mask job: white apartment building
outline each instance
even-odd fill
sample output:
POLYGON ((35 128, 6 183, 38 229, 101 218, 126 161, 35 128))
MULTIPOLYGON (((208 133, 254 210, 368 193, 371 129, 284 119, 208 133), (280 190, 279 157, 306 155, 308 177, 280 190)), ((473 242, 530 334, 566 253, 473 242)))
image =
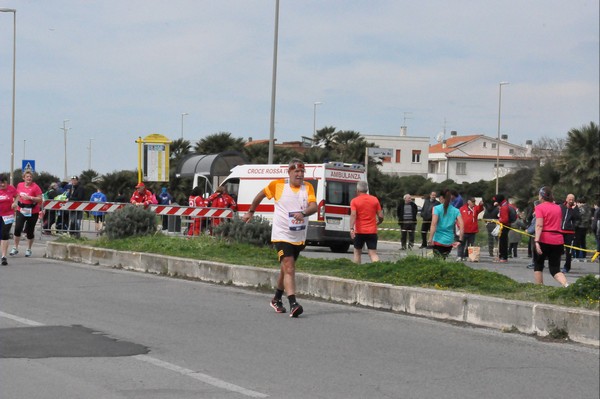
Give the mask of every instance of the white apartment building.
POLYGON ((532 141, 527 141, 525 147, 509 143, 505 134, 500 140, 483 135, 477 135, 459 136, 453 131, 450 138, 429 147, 428 168, 428 177, 436 183, 451 179, 458 183, 466 182, 471 183, 481 180, 492 180, 496 178, 496 169, 500 177, 524 167, 531 167, 539 165, 539 159, 531 155, 532 141), (499 157, 498 168, 496 168, 496 162, 499 157))
POLYGON ((380 135, 363 135, 364 139, 369 143, 375 144, 378 148, 387 148, 392 149, 392 157, 382 158, 382 164, 379 168, 383 173, 391 175, 402 176, 420 175, 424 177, 428 177, 429 137, 406 136, 406 127, 402 127, 400 135, 396 136, 380 135))

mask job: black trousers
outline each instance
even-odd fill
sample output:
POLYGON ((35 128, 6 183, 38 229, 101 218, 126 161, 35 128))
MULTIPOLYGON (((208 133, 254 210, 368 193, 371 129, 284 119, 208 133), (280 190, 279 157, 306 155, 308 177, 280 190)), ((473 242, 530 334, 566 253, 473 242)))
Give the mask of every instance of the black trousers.
POLYGON ((507 260, 508 258, 508 237, 509 229, 505 228, 503 228, 500 235, 499 240, 499 259, 503 260, 507 260))

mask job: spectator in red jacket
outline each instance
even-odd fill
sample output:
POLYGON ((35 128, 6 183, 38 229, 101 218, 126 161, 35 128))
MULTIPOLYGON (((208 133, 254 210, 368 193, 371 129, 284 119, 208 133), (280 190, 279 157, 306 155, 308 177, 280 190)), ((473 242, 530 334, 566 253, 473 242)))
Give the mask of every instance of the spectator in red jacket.
MULTIPOLYGON (((217 188, 216 192, 209 196, 206 201, 208 205, 213 208, 229 208, 235 211, 237 210, 237 205, 234 199, 229 195, 225 186, 221 186, 217 188)), ((221 222, 221 218, 213 218, 212 223, 213 227, 218 226, 221 222)))
MULTIPOLYGON (((188 201, 190 207, 200 208, 204 208, 207 204, 203 196, 203 191, 198 185, 192 189, 188 201)), ((200 217, 196 216, 191 216, 191 224, 188 230, 187 236, 199 236, 202 231, 206 229, 206 223, 205 218, 200 217)))
POLYGON ((476 235, 479 231, 478 224, 478 215, 483 211, 484 207, 482 201, 477 205, 474 197, 469 197, 466 204, 460 208, 460 213, 462 217, 464 225, 464 236, 463 241, 458 248, 458 260, 463 261, 468 259, 468 247, 474 245, 476 235))
POLYGON ((143 182, 141 182, 136 185, 136 190, 133 194, 129 202, 137 206, 142 206, 146 207, 154 202, 154 197, 151 191, 146 188, 143 182))

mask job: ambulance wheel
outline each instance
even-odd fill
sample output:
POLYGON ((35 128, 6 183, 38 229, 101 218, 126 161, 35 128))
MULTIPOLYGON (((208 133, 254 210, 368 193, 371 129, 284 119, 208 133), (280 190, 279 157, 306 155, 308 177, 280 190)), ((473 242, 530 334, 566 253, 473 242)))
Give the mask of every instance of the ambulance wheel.
POLYGON ((332 244, 330 247, 331 251, 335 253, 346 253, 348 250, 350 246, 350 244, 348 243, 339 243, 335 244, 332 244))

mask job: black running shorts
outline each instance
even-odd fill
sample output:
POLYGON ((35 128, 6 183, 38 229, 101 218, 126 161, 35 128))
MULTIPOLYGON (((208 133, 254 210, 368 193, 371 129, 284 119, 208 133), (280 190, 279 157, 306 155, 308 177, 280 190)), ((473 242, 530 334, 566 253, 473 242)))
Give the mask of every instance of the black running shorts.
POLYGON ((305 247, 305 245, 296 245, 286 242, 275 242, 275 249, 276 247, 279 262, 281 262, 284 257, 288 257, 293 256, 296 261, 300 253, 305 247))

